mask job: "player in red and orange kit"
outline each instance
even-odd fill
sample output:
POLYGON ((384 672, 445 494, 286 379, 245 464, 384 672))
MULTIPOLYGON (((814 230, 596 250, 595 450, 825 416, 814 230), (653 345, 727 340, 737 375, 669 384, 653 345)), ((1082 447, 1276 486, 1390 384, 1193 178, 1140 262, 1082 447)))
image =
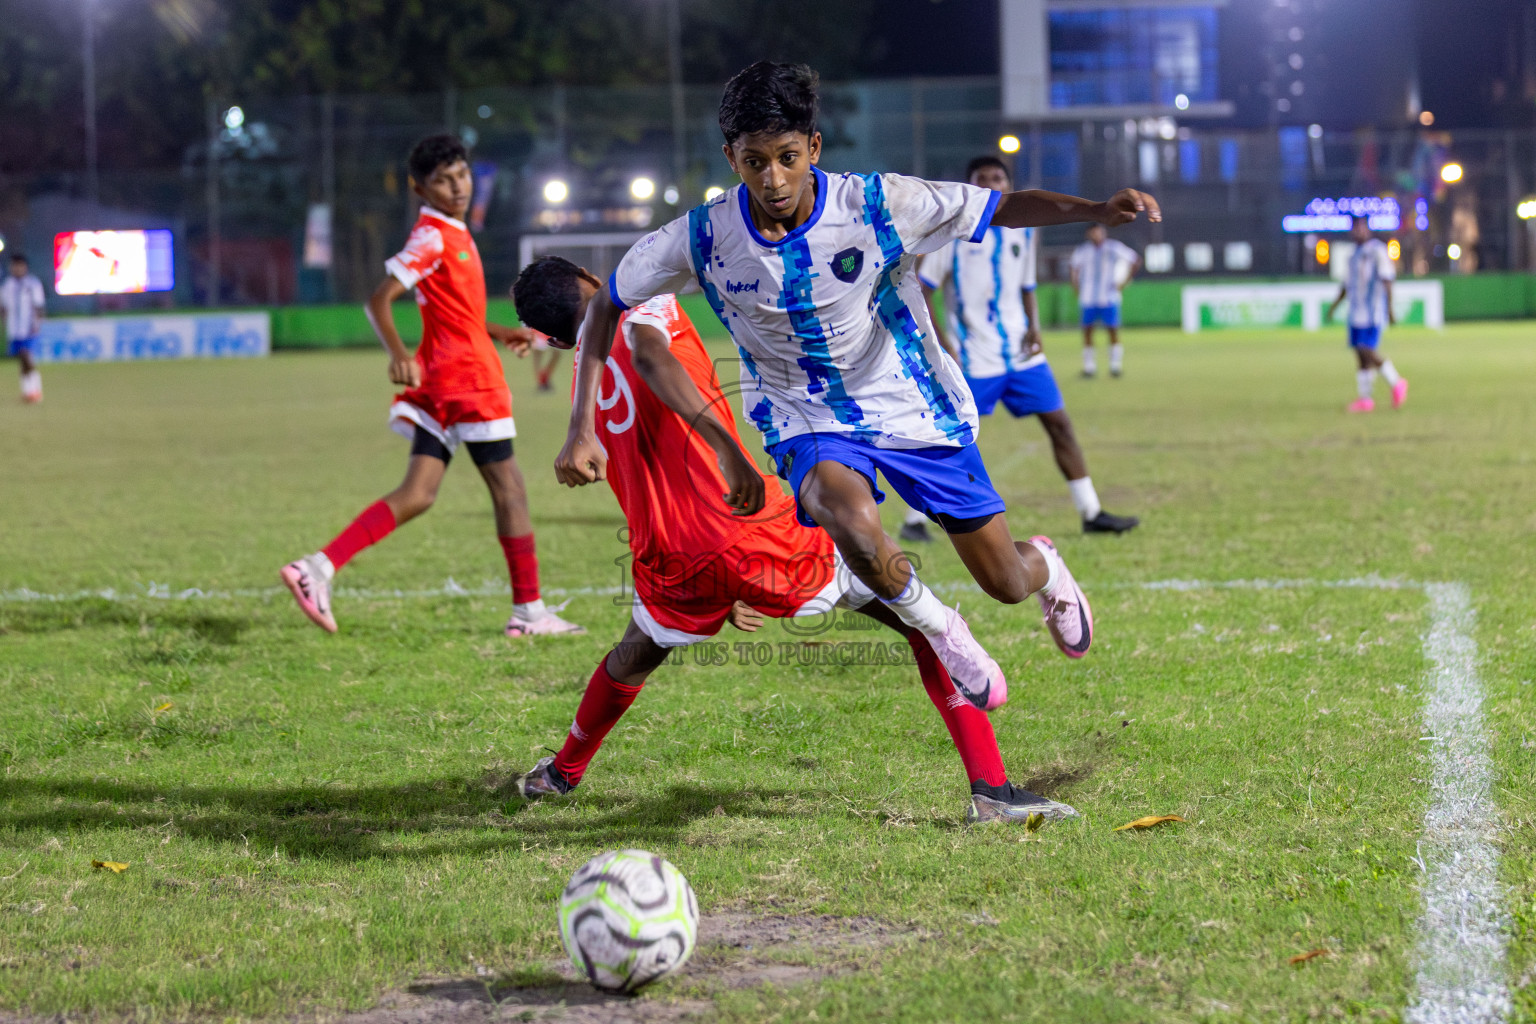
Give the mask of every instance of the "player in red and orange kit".
MULTIPOLYGON (((922 633, 908 627, 843 565, 828 534, 797 521, 794 501, 746 456, 714 367, 693 326, 672 295, 660 295, 623 313, 596 396, 596 434, 606 458, 596 477, 609 481, 628 522, 635 594, 631 619, 622 640, 602 661, 591 678, 562 749, 518 780, 519 791, 530 799, 566 794, 580 782, 594 753, 672 649, 712 638, 728 620, 742 629, 755 629, 765 615, 783 618, 833 614, 836 605, 855 608, 904 635, 913 649, 927 693, 945 720, 971 782, 970 821, 1026 821, 1035 813, 1051 819, 1077 815, 1073 809, 1009 783, 988 717, 960 695, 922 633)), ((561 257, 547 256, 525 268, 513 290, 521 320, 569 347, 589 302, 604 287, 596 277, 561 257)), ((566 477, 564 482, 577 487, 589 480, 566 477)))
POLYGON ((493 338, 523 354, 534 338, 532 330, 488 324, 485 279, 478 250, 463 220, 474 188, 465 147, 454 135, 439 135, 419 141, 408 158, 412 190, 425 204, 403 250, 384 264, 389 274, 366 303, 369 319, 390 357, 389 379, 407 389, 396 396, 390 411, 391 427, 412 441, 407 475, 400 486, 366 509, 324 549, 285 565, 280 574, 306 616, 329 632, 336 632, 330 592, 333 575, 360 551, 431 508, 446 469, 460 443, 464 444, 490 490, 497 532, 507 563, 513 592, 513 613, 504 630, 507 636, 583 633, 583 629, 556 616, 540 599, 537 560, 523 477, 513 456, 514 423, 510 395, 493 338), (393 322, 392 303, 414 287, 423 322, 422 340, 415 355, 407 350, 393 322))

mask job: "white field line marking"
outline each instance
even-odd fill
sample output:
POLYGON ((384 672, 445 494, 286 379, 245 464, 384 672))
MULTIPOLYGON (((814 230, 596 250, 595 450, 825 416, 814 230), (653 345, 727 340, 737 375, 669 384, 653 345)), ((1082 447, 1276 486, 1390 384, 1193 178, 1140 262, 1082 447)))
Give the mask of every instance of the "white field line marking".
MULTIPOLYGON (((1420 919, 1416 991, 1405 1019, 1414 1024, 1496 1024, 1511 1008, 1505 970, 1505 917, 1494 842, 1498 828, 1491 792, 1491 770, 1482 710, 1482 690, 1476 667, 1475 618, 1466 586, 1458 583, 1428 583, 1370 575, 1344 580, 1299 579, 1208 581, 1176 579, 1107 586, 1155 591, 1329 589, 1420 590, 1428 596, 1431 622, 1423 644, 1432 671, 1424 715, 1424 741, 1431 742, 1433 775, 1419 863, 1425 874, 1425 909, 1420 919)), ((118 602, 265 599, 286 593, 282 586, 221 591, 193 588, 176 591, 153 582, 139 591, 121 592, 111 589, 50 594, 23 589, 0 592, 0 604, 98 599, 118 602)), ((508 595, 506 583, 487 583, 470 589, 449 578, 442 587, 413 590, 336 589, 337 596, 364 599, 407 599, 508 595)), ((549 596, 621 596, 626 587, 546 588, 549 596)), ((931 589, 947 593, 980 593, 976 584, 938 584, 931 589)))
POLYGON ((1489 1024, 1503 1020, 1511 1008, 1505 961, 1506 918, 1504 892, 1498 880, 1497 813, 1491 794, 1492 776, 1473 628, 1475 616, 1467 586, 1457 583, 1425 583, 1431 623, 1424 642, 1426 660, 1432 665, 1424 716, 1424 731, 1431 744, 1432 776, 1421 851, 1425 904, 1419 923, 1417 992, 1404 1017, 1411 1024, 1489 1024))

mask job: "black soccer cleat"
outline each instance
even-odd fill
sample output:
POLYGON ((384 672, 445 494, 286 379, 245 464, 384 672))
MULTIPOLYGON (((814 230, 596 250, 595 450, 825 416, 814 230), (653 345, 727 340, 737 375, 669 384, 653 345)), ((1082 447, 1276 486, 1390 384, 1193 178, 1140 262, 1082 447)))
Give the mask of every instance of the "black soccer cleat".
POLYGON ((1139 525, 1139 518, 1132 516, 1118 516, 1102 510, 1092 519, 1083 519, 1083 533, 1111 533, 1120 534, 1129 531, 1139 525))
POLYGON ((921 543, 930 543, 932 539, 927 522, 923 521, 905 522, 899 531, 898 539, 902 541, 921 543))
POLYGON ((565 796, 575 787, 553 766, 554 756, 540 759, 529 772, 517 779, 516 788, 519 794, 531 801, 550 796, 565 796))
POLYGON ((979 780, 971 784, 972 796, 966 817, 969 824, 1008 823, 1024 825, 1032 830, 1047 820, 1060 820, 1079 817, 1079 812, 1069 805, 1052 800, 1007 782, 1000 786, 991 786, 979 780))

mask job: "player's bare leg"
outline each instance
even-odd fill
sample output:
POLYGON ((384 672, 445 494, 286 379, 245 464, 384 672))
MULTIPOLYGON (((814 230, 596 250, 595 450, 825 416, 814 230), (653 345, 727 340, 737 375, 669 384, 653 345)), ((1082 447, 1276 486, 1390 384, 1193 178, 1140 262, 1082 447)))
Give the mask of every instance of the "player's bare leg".
POLYGON ((1106 330, 1109 340, 1109 371, 1112 378, 1119 378, 1123 371, 1123 352, 1119 338, 1117 327, 1106 325, 1106 330))
POLYGON ((434 456, 417 454, 410 457, 406 476, 399 486, 381 499, 390 509, 394 516, 396 526, 402 525, 428 511, 435 502, 441 482, 446 472, 447 464, 434 456))
POLYGON ((1096 375, 1096 361, 1094 343, 1094 325, 1090 323, 1082 327, 1084 347, 1082 377, 1091 378, 1096 375))
POLYGON ((507 561, 513 592, 513 611, 504 631, 510 637, 564 634, 573 635, 585 633, 585 629, 561 618, 546 607, 540 596, 537 560, 534 551, 533 527, 529 511, 525 481, 508 443, 506 457, 482 463, 478 467, 491 495, 497 534, 507 561))
POLYGON ((1067 482, 1084 525, 1084 532, 1105 532, 1122 533, 1139 525, 1139 520, 1132 516, 1118 516, 1103 510, 1090 477, 1085 455, 1076 437, 1071 418, 1064 408, 1036 415, 1050 440, 1055 461, 1067 482))
POLYGON ((36 364, 29 350, 25 348, 20 348, 17 352, 19 367, 20 388, 23 401, 32 404, 42 401, 42 391, 40 375, 36 370, 36 364))
POLYGON ((604 658, 590 680, 562 749, 558 754, 539 760, 530 771, 516 780, 517 792, 531 800, 567 794, 580 782, 591 759, 608 733, 628 709, 652 673, 665 662, 671 650, 655 643, 632 618, 621 641, 604 658))
POLYGON ((945 607, 916 575, 907 557, 884 532, 868 480, 858 471, 829 460, 815 464, 801 481, 798 498, 801 508, 829 534, 851 572, 908 627, 917 630, 926 638, 966 698, 983 710, 992 710, 1006 701, 1006 680, 998 664, 973 637, 959 611, 945 607))
POLYGON ((1059 649, 1067 656, 1077 658, 1086 654, 1092 641, 1093 623, 1091 606, 1049 538, 1038 535, 1026 543, 1012 540, 1004 516, 996 515, 978 529, 963 533, 950 533, 950 540, 973 577, 986 593, 1004 604, 1019 603, 1032 594, 1037 595, 1048 628, 1059 649))

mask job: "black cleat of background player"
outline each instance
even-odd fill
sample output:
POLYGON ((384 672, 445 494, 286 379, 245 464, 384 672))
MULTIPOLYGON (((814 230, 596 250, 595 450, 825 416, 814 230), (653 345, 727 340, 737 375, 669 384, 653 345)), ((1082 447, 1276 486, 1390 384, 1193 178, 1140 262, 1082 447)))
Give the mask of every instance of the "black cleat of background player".
POLYGON ((1083 533, 1113 533, 1118 534, 1126 532, 1139 525, 1139 518, 1132 516, 1118 516, 1102 510, 1092 519, 1083 519, 1083 533))

